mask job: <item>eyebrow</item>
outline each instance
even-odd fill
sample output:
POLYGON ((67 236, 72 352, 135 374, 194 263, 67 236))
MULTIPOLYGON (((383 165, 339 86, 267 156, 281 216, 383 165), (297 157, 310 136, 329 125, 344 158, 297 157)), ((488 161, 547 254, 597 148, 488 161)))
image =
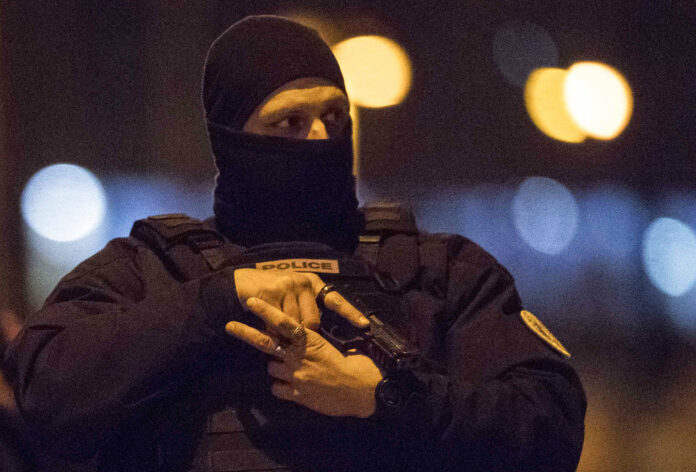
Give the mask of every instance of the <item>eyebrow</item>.
MULTIPOLYGON (((290 114, 300 111, 309 107, 313 107, 315 104, 309 104, 305 101, 301 99, 296 99, 278 106, 277 108, 273 108, 269 111, 263 112, 259 117, 265 121, 274 121, 272 120, 283 118, 290 114)), ((346 99, 340 95, 336 95, 328 100, 322 102, 327 108, 336 107, 347 112, 349 107, 346 99)))

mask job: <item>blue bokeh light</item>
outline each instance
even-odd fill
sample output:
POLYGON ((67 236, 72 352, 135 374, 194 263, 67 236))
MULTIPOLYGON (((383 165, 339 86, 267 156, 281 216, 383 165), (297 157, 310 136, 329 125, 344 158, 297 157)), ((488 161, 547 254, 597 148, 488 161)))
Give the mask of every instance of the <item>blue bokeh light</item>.
POLYGON ((583 228, 586 228, 587 245, 585 249, 590 257, 604 260, 613 265, 618 261, 625 261, 634 257, 640 251, 641 237, 642 233, 649 221, 648 212, 638 196, 626 189, 614 184, 605 183, 595 187, 587 193, 581 201, 583 228))
POLYGON ((667 297, 666 304, 667 313, 670 318, 679 329, 681 331, 692 335, 696 335, 696 313, 694 309, 696 306, 696 288, 692 287, 693 288, 684 294, 678 297, 667 297))
POLYGON ((508 261, 510 257, 521 249, 522 245, 516 236, 509 210, 515 190, 508 186, 491 183, 483 183, 471 188, 453 188, 441 190, 438 194, 420 197, 414 206, 419 228, 431 232, 457 233, 467 237, 483 247, 501 261, 508 261))
POLYGON ((24 220, 30 228, 42 237, 55 241, 67 242, 83 238, 92 232, 102 223, 106 210, 106 197, 100 181, 88 170, 72 164, 55 164, 41 170, 31 177, 23 191, 21 199, 21 209, 24 220))
POLYGON ((545 254, 555 255, 564 250, 576 235, 578 224, 578 207, 574 197, 568 189, 560 183, 552 179, 543 177, 528 177, 519 187, 512 204, 513 220, 520 237, 530 246, 534 249, 545 254))
POLYGON ((168 213, 182 213, 202 220, 212 214, 214 181, 192 182, 172 178, 136 175, 118 175, 109 177, 105 184, 112 204, 112 210, 109 215, 109 237, 116 237, 127 236, 134 221, 153 215, 168 213))
POLYGON ((652 222, 644 234, 642 250, 645 269, 652 283, 663 292, 674 297, 680 296, 688 292, 693 286, 696 281, 696 235, 692 229, 684 223, 675 219, 662 217, 652 222))
POLYGON ((58 280, 83 260, 91 256, 106 244, 112 238, 127 236, 134 221, 154 214, 171 213, 184 213, 196 218, 202 219, 212 215, 213 193, 214 180, 204 181, 193 181, 146 175, 108 175, 103 178, 104 193, 108 196, 109 206, 103 222, 96 229, 77 241, 62 241, 48 240, 31 231, 27 231, 27 249, 26 254, 28 301, 31 309, 38 309, 47 295, 58 280))

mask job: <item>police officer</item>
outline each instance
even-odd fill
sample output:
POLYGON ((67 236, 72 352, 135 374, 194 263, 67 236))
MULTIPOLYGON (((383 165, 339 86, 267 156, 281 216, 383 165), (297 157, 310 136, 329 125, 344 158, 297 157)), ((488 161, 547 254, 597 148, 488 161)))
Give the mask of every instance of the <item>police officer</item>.
POLYGON ((40 311, 31 317, 8 353, 20 410, 49 451, 87 470, 168 470, 225 471, 260 470, 575 470, 582 446, 585 399, 579 379, 565 359, 570 355, 536 317, 522 308, 510 274, 476 244, 457 235, 420 235, 399 210, 384 208, 372 215, 358 211, 352 168, 351 128, 343 78, 331 51, 313 30, 277 16, 248 17, 225 31, 210 47, 203 77, 203 100, 217 173, 213 218, 200 224, 182 215, 164 215, 136 223, 131 238, 116 239, 63 278, 40 311), (320 305, 325 314, 333 311, 359 328, 369 322, 356 306, 379 307, 387 322, 417 345, 425 366, 395 377, 378 358, 360 350, 339 351, 320 333, 320 305), (374 234, 359 244, 359 234, 371 228, 374 234))

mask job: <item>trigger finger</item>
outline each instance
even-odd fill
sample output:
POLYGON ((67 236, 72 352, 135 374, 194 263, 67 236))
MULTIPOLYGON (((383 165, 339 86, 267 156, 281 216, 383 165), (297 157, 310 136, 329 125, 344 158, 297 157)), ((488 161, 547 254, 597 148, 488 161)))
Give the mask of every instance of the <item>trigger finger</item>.
POLYGON ((350 303, 337 291, 333 290, 326 294, 324 298, 324 303, 327 308, 337 313, 357 327, 366 327, 369 323, 368 319, 356 308, 350 303))

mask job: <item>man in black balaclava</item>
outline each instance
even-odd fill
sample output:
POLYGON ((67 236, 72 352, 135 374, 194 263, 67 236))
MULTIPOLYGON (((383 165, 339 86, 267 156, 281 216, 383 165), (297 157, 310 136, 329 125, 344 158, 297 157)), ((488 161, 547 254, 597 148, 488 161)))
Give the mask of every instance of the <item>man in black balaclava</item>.
POLYGON ((211 46, 204 69, 203 98, 211 145, 218 171, 213 219, 200 222, 182 215, 160 215, 136 222, 129 238, 116 239, 64 277, 39 311, 30 317, 6 356, 20 411, 47 452, 81 465, 79 470, 122 471, 240 471, 255 470, 332 471, 571 471, 577 466, 583 441, 586 402, 580 379, 566 360, 570 355, 534 315, 523 309, 511 275, 479 246, 462 236, 419 233, 400 210, 385 206, 359 217, 352 168, 351 127, 343 78, 330 49, 313 30, 284 18, 256 15, 231 26, 211 46), (320 304, 326 321, 332 311, 373 333, 399 333, 419 352, 417 368, 395 372, 391 344, 349 345, 341 352, 324 338, 338 332, 320 331, 320 304), (370 316, 369 322, 349 300, 370 316))
POLYGON ((341 251, 352 252, 356 245, 359 228, 352 165, 352 141, 347 99, 340 69, 330 49, 313 30, 278 17, 262 16, 248 18, 236 24, 216 40, 209 51, 203 78, 203 97, 212 148, 218 170, 214 209, 218 228, 234 241, 247 246, 266 242, 302 240, 324 242, 341 251))

